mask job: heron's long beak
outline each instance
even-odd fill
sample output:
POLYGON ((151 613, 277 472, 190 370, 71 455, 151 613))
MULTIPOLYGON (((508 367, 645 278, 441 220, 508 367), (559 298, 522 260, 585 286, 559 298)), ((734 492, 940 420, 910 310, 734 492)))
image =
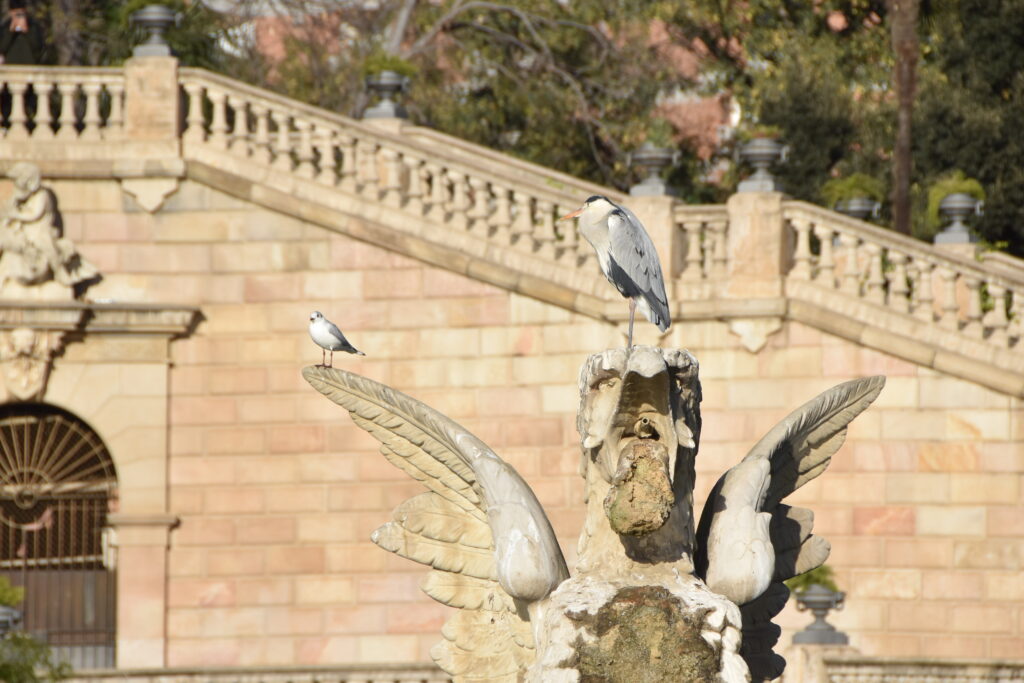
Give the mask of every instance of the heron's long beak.
POLYGON ((568 214, 558 219, 558 221, 563 221, 575 218, 579 216, 583 211, 583 206, 575 211, 568 214))

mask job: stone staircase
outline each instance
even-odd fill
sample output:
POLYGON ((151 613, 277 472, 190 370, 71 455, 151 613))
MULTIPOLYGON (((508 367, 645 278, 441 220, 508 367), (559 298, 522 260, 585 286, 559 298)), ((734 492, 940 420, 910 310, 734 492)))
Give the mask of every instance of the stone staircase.
MULTIPOLYGON (((0 167, 25 159, 38 163, 47 177, 116 179, 145 208, 154 211, 185 177, 258 205, 595 318, 621 323, 627 307, 599 273, 591 248, 567 225, 555 221, 594 193, 624 202, 622 194, 401 120, 358 121, 199 69, 180 68, 172 57, 130 59, 123 68, 1 67, 0 80, 12 100, 0 141, 0 167)), ((691 206, 668 197, 630 198, 628 203, 643 218, 661 254, 675 320, 714 319, 727 321, 752 352, 788 318, 942 372, 971 380, 1012 396, 1024 398, 1024 261, 1001 254, 974 255, 938 247, 775 193, 740 193, 723 205, 691 206)))

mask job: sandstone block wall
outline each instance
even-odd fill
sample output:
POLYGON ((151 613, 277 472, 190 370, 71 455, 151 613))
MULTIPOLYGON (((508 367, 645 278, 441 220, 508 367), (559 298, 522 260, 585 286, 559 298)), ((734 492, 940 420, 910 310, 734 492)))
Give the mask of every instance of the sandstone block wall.
MULTIPOLYGON (((166 592, 167 666, 425 661, 447 611, 418 591, 424 569, 376 548, 367 538, 398 503, 422 489, 378 455, 376 442, 302 381, 300 368, 321 358, 306 332, 309 311, 320 310, 341 327, 367 358, 335 355, 335 364, 390 384, 449 414, 486 441, 527 479, 548 511, 571 567, 583 512, 575 422, 577 369, 588 353, 625 342, 621 330, 254 207, 187 180, 155 215, 143 211, 111 181, 52 181, 68 234, 105 275, 89 293, 92 298, 200 305, 205 318, 194 335, 171 343, 167 429, 169 511, 182 520, 170 534, 167 579, 166 592)), ((662 343, 689 347, 702 364, 704 429, 698 467, 698 506, 715 479, 785 414, 830 385, 864 374, 886 374, 889 382, 875 406, 858 418, 826 475, 798 492, 794 502, 814 508, 817 531, 833 541, 832 560, 848 606, 832 619, 865 654, 949 657, 1020 657, 1024 650, 1024 406, 1021 401, 862 348, 796 323, 786 323, 758 354, 747 352, 722 321, 676 324, 662 343)), ((783 614, 786 638, 811 619, 790 608, 783 614)), ((638 327, 640 342, 656 341, 656 330, 645 322, 638 327)), ((116 463, 130 462, 130 454, 111 449, 116 463)))

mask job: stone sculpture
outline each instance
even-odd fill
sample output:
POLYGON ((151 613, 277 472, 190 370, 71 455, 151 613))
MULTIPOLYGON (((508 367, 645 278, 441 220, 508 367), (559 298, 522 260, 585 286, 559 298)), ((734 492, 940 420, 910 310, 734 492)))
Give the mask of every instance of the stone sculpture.
POLYGON ((71 298, 74 286, 96 277, 97 269, 79 254, 70 240, 64 238, 52 193, 42 185, 39 167, 27 162, 19 162, 12 167, 9 173, 14 185, 14 191, 9 201, 0 211, 0 288, 5 298, 71 298))
POLYGON ((576 572, 571 578, 547 517, 526 482, 481 441, 435 410, 382 384, 341 370, 309 366, 302 373, 315 388, 349 411, 354 421, 382 442, 381 454, 429 489, 396 508, 393 520, 375 531, 372 540, 383 548, 432 567, 421 588, 434 599, 460 609, 442 628, 443 639, 431 654, 456 681, 763 681, 780 675, 784 661, 771 651, 780 631, 771 621, 789 597, 782 580, 820 565, 830 552, 827 542, 811 534, 812 513, 780 502, 792 491, 820 474, 843 442, 847 424, 876 398, 884 383, 882 376, 852 381, 830 389, 792 413, 762 439, 741 462, 723 475, 712 491, 696 530, 693 513, 694 462, 701 432, 699 364, 688 352, 643 346, 591 355, 581 370, 578 426, 582 439, 581 474, 585 477, 587 514, 580 538, 576 572))

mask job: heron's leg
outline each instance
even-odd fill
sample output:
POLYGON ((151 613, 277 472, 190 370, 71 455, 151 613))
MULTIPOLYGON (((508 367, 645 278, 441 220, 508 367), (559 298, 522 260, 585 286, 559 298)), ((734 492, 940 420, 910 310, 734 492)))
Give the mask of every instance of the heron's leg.
POLYGON ((333 348, 330 352, 330 363, 328 367, 334 368, 333 367, 333 348))
POLYGON ((326 367, 326 350, 322 348, 322 360, 321 367, 326 367))
POLYGON ((629 309, 630 315, 628 333, 628 349, 631 349, 633 345, 633 332, 636 303, 635 299, 631 298, 629 300, 629 309))

